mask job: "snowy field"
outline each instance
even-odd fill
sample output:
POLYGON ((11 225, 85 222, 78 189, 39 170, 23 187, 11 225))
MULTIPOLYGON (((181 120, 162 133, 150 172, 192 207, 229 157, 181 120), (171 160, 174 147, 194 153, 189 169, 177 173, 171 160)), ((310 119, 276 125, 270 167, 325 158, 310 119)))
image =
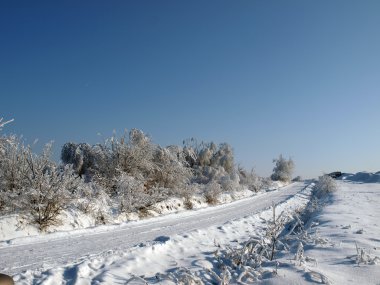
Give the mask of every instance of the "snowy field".
POLYGON ((323 208, 313 214, 307 225, 312 237, 312 243, 304 245, 303 256, 296 261, 293 253, 286 254, 278 260, 285 265, 279 268, 277 277, 262 284, 374 284, 380 284, 380 210, 379 206, 380 200, 380 173, 373 174, 367 173, 358 173, 358 174, 345 176, 338 184, 338 189, 326 200, 323 208), (293 263, 288 261, 294 259, 293 263))
MULTIPOLYGON (((135 249, 143 248, 151 243, 162 243, 161 236, 171 237, 177 234, 186 234, 193 231, 201 230, 207 232, 210 226, 220 226, 232 220, 250 216, 269 207, 272 202, 279 203, 292 197, 305 187, 305 183, 295 183, 278 190, 262 193, 256 196, 246 198, 218 206, 166 215, 154 218, 115 225, 70 231, 58 232, 46 235, 25 237, 25 231, 22 237, 3 241, 0 245, 0 271, 12 274, 16 274, 28 269, 42 271, 49 268, 85 260, 93 256, 107 256, 113 251, 121 253, 135 246, 135 249)), ((248 230, 244 230, 243 236, 247 236, 248 230)))
MULTIPOLYGON (((244 199, 227 204, 194 211, 187 211, 125 224, 49 235, 42 237, 18 238, 1 244, 0 253, 0 271, 12 274, 17 284, 380 284, 380 207, 380 174, 359 173, 355 175, 345 175, 337 184, 337 190, 320 201, 317 206, 311 206, 310 199, 314 183, 295 183, 279 190, 244 199), (238 270, 230 270, 231 276, 224 274, 229 267, 228 258, 233 252, 237 252, 252 237, 261 236, 265 233, 272 218, 271 201, 276 203, 276 215, 297 213, 304 221, 303 232, 292 237, 286 248, 277 250, 274 261, 263 262, 259 269, 252 270, 243 266, 238 270), (253 275, 238 283, 236 273, 245 271, 253 275), (305 206, 309 211, 307 216, 305 206)), ((292 225, 291 219, 285 227, 289 229, 292 225)))

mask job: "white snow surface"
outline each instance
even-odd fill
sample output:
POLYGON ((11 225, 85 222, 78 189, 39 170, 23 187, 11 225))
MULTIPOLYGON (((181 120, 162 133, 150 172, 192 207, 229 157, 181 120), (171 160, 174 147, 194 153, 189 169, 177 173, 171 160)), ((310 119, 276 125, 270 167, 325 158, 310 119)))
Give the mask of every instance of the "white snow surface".
MULTIPOLYGON (((45 233, 41 233, 38 229, 36 225, 29 222, 27 217, 15 214, 0 216, 0 245, 3 243, 10 243, 19 242, 21 238, 28 237, 28 242, 33 237, 39 240, 42 235, 66 235, 70 235, 73 230, 76 231, 95 227, 100 228, 94 216, 95 213, 99 212, 106 213, 111 211, 103 202, 96 205, 97 210, 86 214, 76 209, 68 209, 63 211, 59 216, 60 224, 49 227, 45 233)), ((186 210, 183 198, 172 197, 164 201, 157 203, 148 210, 148 216, 153 217, 174 213, 186 210)), ((222 193, 218 199, 221 204, 229 203, 233 201, 261 194, 261 192, 257 193, 246 189, 228 193, 222 193)), ((126 213, 128 214, 106 215, 107 224, 118 225, 130 221, 136 221, 140 219, 138 213, 126 213)), ((207 203, 202 195, 195 195, 190 198, 193 205, 193 209, 199 209, 208 207, 207 203)), ((277 184, 273 183, 272 188, 266 190, 271 191, 283 187, 285 184, 277 184)))
MULTIPOLYGON (((17 284, 176 284, 172 281, 154 278, 158 272, 162 277, 181 268, 187 268, 208 285, 207 269, 215 268, 217 261, 214 253, 217 249, 232 248, 265 230, 263 219, 270 220, 273 211, 269 208, 273 200, 277 205, 276 212, 283 212, 301 211, 309 201, 312 184, 299 182, 281 189, 219 206, 193 211, 187 211, 154 218, 117 225, 35 237, 14 239, 0 245, 0 271, 14 276, 17 284), (128 282, 132 276, 143 276, 146 283, 137 280, 128 282)), ((338 183, 338 189, 327 198, 323 207, 315 211, 307 221, 306 228, 315 241, 311 244, 304 244, 303 260, 295 260, 294 251, 283 252, 277 256, 277 274, 269 274, 260 280, 250 284, 380 284, 380 183, 376 183, 376 177, 379 173, 346 174, 338 183)))
MULTIPOLYGON (((196 247, 204 242, 214 248, 214 238, 207 239, 211 227, 222 227, 234 220, 247 218, 271 206, 272 201, 278 203, 289 199, 305 187, 305 183, 295 183, 286 187, 218 206, 189 211, 185 211, 144 220, 127 222, 122 224, 59 232, 39 236, 23 237, 3 241, 0 245, 0 272, 15 275, 20 284, 40 283, 47 284, 42 282, 46 276, 54 275, 52 284, 76 284, 66 281, 73 275, 67 273, 65 269, 73 267, 80 268, 82 263, 104 261, 108 258, 130 259, 142 270, 149 268, 155 273, 168 268, 173 265, 173 261, 179 259, 178 254, 190 248, 186 243, 194 243, 196 247), (172 245, 177 254, 172 256, 171 262, 166 262, 164 256, 153 250, 166 245, 172 245), (152 255, 159 260, 155 266, 141 266, 140 260, 153 260, 152 255), (151 251, 155 254, 150 255, 140 251, 151 251), (59 269, 63 275, 59 277, 59 269)), ((247 238, 248 228, 244 227, 234 238, 247 238)), ((77 283, 80 284, 90 284, 94 281, 93 276, 87 276, 88 283, 77 283)), ((200 255, 204 248, 199 252, 194 249, 192 255, 200 255)), ((104 284, 113 284, 114 281, 104 281, 104 284)), ((220 228, 216 231, 224 235, 220 228)), ((135 273, 132 267, 129 272, 135 273)), ((247 222, 241 222, 244 226, 247 222)))
POLYGON ((380 183, 374 183, 376 174, 362 172, 354 175, 349 175, 350 179, 339 181, 337 191, 330 196, 322 210, 316 212, 309 221, 309 229, 314 233, 317 242, 313 245, 304 246, 304 254, 305 260, 301 263, 294 261, 289 263, 289 260, 294 259, 294 255, 289 254, 278 260, 285 265, 279 267, 278 276, 268 281, 262 281, 263 284, 369 284, 380 285, 380 224, 379 220, 380 214, 380 183))

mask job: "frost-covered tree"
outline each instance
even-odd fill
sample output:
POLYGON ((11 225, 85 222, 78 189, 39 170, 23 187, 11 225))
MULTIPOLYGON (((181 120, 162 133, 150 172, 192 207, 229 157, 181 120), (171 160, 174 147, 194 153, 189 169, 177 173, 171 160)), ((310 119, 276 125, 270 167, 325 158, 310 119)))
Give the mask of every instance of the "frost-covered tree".
POLYGON ((220 195, 222 192, 222 190, 220 184, 216 183, 215 181, 211 181, 211 182, 207 184, 204 192, 204 196, 208 204, 213 205, 217 204, 219 201, 220 195))
POLYGON ((238 172, 240 180, 240 184, 248 188, 249 190, 257 192, 258 191, 262 188, 264 184, 263 179, 256 174, 253 168, 251 171, 248 171, 241 166, 238 166, 238 172))
POLYGON ((191 168, 187 167, 187 163, 185 158, 185 154, 181 148, 176 146, 170 146, 165 148, 159 147, 156 150, 154 156, 153 161, 155 165, 155 169, 150 178, 151 181, 159 187, 168 188, 176 190, 182 190, 189 181, 189 179, 192 175, 191 168))
POLYGON ((72 201, 76 198, 76 191, 81 186, 82 182, 78 176, 74 172, 70 166, 61 168, 51 161, 51 148, 52 144, 47 144, 44 149, 43 153, 40 155, 33 154, 30 150, 26 153, 26 161, 29 168, 26 185, 21 196, 23 197, 26 204, 21 207, 30 212, 34 220, 39 226, 41 231, 52 225, 58 222, 58 217, 61 212, 69 206, 72 201))
POLYGON ((105 141, 104 143, 93 146, 83 143, 82 144, 66 143, 62 149, 61 156, 63 163, 68 164, 72 164, 77 173, 81 174, 85 173, 89 175, 89 180, 93 179, 111 192, 115 190, 117 186, 117 178, 124 174, 134 177, 140 181, 145 182, 155 169, 155 165, 153 162, 153 158, 156 146, 151 142, 150 138, 141 131, 133 128, 129 133, 127 133, 118 139, 115 135, 105 141))
POLYGON ((286 159, 281 155, 280 154, 279 158, 273 160, 273 163, 275 163, 275 166, 273 170, 273 174, 271 175, 271 179, 275 181, 280 181, 287 182, 291 181, 292 174, 294 169, 295 165, 292 159, 290 157, 288 160, 286 159))
POLYGON ((113 147, 113 151, 117 160, 118 167, 121 171, 133 176, 141 178, 148 177, 151 171, 153 171, 155 166, 153 162, 155 147, 150 138, 146 135, 140 130, 136 129, 132 129, 129 133, 129 140, 126 144, 124 137, 119 141, 115 141, 113 147))
POLYGON ((223 143, 218 146, 212 142, 208 143, 202 142, 198 143, 196 139, 194 138, 184 141, 184 152, 186 153, 185 158, 189 165, 194 171, 194 178, 195 182, 205 184, 209 183, 212 179, 225 186, 224 189, 229 188, 233 184, 237 185, 239 177, 235 168, 233 151, 230 145, 223 143))
POLYGON ((6 137, 2 137, 0 141, 0 211, 15 211, 15 202, 22 193, 26 186, 28 181, 27 178, 29 176, 30 168, 27 162, 27 155, 29 151, 28 147, 25 147, 21 140, 15 136, 10 136, 6 137))
POLYGON ((123 174, 117 181, 116 192, 117 190, 117 200, 120 204, 119 210, 122 212, 130 212, 141 211, 146 209, 154 204, 163 200, 168 197, 168 192, 163 189, 154 187, 149 189, 147 189, 143 183, 134 177, 123 174))
POLYGON ((51 144, 46 145, 41 155, 34 154, 29 146, 25 146, 21 140, 12 136, 7 139, 4 150, 0 158, 0 203, 2 212, 17 212, 25 214, 31 217, 34 222, 39 226, 40 230, 44 230, 49 226, 57 222, 59 214, 76 198, 76 190, 83 185, 81 180, 74 172, 70 166, 62 168, 56 165, 51 159, 51 144))
POLYGON ((96 170, 97 166, 97 162, 98 162, 100 158, 99 156, 99 152, 95 152, 96 148, 90 146, 89 144, 85 143, 76 144, 76 143, 69 142, 64 144, 62 148, 61 155, 61 159, 64 164, 72 164, 73 169, 75 170, 77 174, 81 176, 85 174, 89 174, 92 171, 96 170))
POLYGON ((215 167, 223 167, 224 170, 229 174, 233 174, 235 169, 234 168, 234 157, 232 148, 229 144, 225 143, 221 143, 223 144, 220 144, 218 149, 214 154, 211 160, 211 165, 215 167))
POLYGON ((314 187, 314 193, 318 198, 322 198, 324 196, 337 190, 337 184, 335 180, 329 176, 327 175, 322 175, 324 176, 320 176, 317 182, 314 187))

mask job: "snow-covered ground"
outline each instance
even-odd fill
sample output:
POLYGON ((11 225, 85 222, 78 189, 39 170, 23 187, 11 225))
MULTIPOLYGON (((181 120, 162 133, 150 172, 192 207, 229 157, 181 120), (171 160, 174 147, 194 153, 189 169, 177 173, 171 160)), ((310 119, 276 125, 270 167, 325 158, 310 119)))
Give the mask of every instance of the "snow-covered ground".
MULTIPOLYGON (((123 253, 128 254, 130 248, 135 246, 134 250, 149 247, 151 242, 161 244, 163 236, 168 237, 172 240, 173 236, 180 234, 185 235, 193 231, 201 230, 207 233, 210 226, 221 226, 229 221, 257 213, 270 206, 272 202, 279 203, 292 197, 304 187, 304 183, 295 183, 279 190, 263 193, 254 197, 250 197, 226 204, 193 211, 186 211, 150 219, 109 226, 104 226, 88 229, 84 229, 68 232, 59 232, 42 236, 23 237, 5 241, 0 246, 0 271, 11 274, 15 274, 29 269, 29 275, 36 270, 43 271, 50 268, 76 263, 95 257, 107 256, 112 252, 116 255, 123 253)), ((241 236, 247 236, 247 230, 241 236)), ((137 253, 132 255, 139 258, 137 253)), ((27 284, 31 282, 28 278, 27 284)))
POLYGON ((293 252, 285 253, 279 260, 280 264, 277 277, 262 282, 265 284, 375 284, 380 284, 380 210, 379 206, 380 200, 380 173, 362 173, 344 175, 338 183, 338 189, 326 201, 322 209, 315 212, 309 220, 307 226, 312 242, 304 244, 302 256, 297 261, 293 252))
MULTIPOLYGON (((276 212, 301 213, 309 201, 313 184, 295 183, 282 189, 254 197, 247 198, 227 204, 194 211, 188 211, 125 224, 49 235, 37 238, 22 238, 3 243, 0 248, 0 271, 13 274, 17 284, 180 284, 176 276, 189 274, 198 278, 205 284, 216 284, 210 272, 216 272, 221 263, 219 253, 237 248, 251 237, 262 235, 265 231, 272 216, 270 205, 273 201, 277 203, 276 212)), ((323 201, 323 206, 315 209, 305 220, 305 235, 301 238, 302 244, 290 243, 290 249, 279 251, 276 255, 276 261, 263 264, 264 270, 256 284, 380 284, 380 190, 380 174, 360 173, 358 174, 346 174, 338 183, 338 189, 323 201)))

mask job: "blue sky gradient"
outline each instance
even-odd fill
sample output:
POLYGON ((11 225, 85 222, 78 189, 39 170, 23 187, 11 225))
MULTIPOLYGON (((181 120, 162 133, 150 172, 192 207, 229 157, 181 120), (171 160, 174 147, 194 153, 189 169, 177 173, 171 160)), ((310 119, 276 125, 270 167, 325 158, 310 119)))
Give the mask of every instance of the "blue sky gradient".
POLYGON ((54 139, 57 158, 61 147, 67 141, 96 143, 111 135, 114 129, 121 134, 124 129, 139 128, 151 135, 153 141, 162 145, 181 144, 183 139, 195 137, 199 140, 227 142, 234 147, 237 162, 249 168, 253 166, 260 175, 269 175, 273 167, 272 159, 280 154, 293 158, 296 164, 296 173, 305 177, 314 177, 329 171, 380 171, 380 16, 380 1, 116 1, 4 1, 0 2, 0 117, 16 119, 3 132, 22 135, 29 143, 38 138, 42 144, 54 139))

